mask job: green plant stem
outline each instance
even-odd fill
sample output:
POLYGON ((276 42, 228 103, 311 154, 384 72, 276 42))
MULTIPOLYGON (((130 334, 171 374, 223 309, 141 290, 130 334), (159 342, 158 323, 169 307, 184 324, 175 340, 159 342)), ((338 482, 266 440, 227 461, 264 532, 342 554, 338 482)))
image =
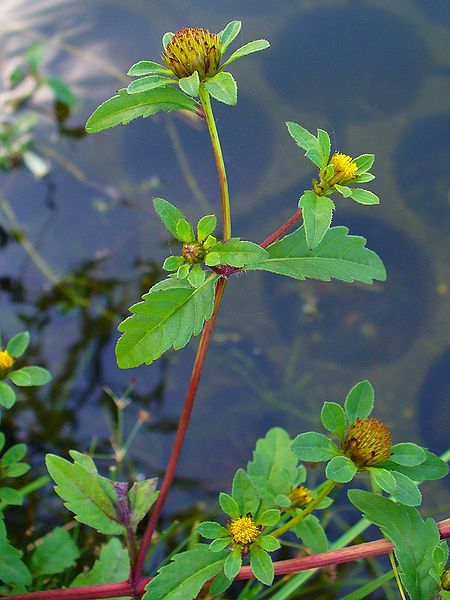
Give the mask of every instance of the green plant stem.
POLYGON ((401 596, 402 600, 406 600, 406 598, 400 578, 398 572, 394 557, 393 552, 390 552, 388 556, 392 567, 399 592, 401 596))
POLYGON ((159 495, 156 501, 141 542, 138 554, 131 578, 134 589, 139 584, 146 555, 151 539, 172 484, 193 407, 208 347, 226 283, 226 279, 222 278, 218 282, 216 288, 213 315, 204 327, 198 348, 184 404, 170 458, 161 486, 159 495))
POLYGON ((317 507, 330 493, 337 484, 335 481, 327 480, 318 496, 309 503, 305 509, 293 518, 270 534, 274 537, 278 537, 282 535, 305 519, 308 515, 312 513, 317 507))
POLYGON ((219 138, 212 110, 210 98, 208 91, 200 84, 199 92, 199 96, 203 109, 211 140, 217 168, 221 195, 223 229, 223 240, 225 241, 231 238, 231 217, 228 186, 226 172, 219 138))

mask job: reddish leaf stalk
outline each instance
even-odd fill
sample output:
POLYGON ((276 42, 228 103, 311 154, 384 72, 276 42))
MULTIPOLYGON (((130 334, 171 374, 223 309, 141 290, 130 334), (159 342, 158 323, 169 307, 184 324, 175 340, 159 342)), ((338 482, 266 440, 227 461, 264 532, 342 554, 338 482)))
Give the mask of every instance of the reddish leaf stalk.
POLYGON ((276 241, 301 218, 302 213, 302 209, 300 207, 290 218, 273 233, 261 243, 261 247, 265 248, 276 241))

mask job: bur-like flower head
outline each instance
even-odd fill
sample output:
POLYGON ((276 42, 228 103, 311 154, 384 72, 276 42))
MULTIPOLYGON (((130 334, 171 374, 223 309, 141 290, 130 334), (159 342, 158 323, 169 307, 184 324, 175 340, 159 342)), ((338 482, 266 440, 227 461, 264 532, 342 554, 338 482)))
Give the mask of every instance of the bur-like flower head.
POLYGON ((188 77, 197 71, 201 82, 206 78, 215 76, 220 69, 221 53, 220 45, 218 35, 203 28, 183 28, 175 33, 162 54, 162 59, 169 69, 179 78, 183 78, 188 77))
POLYGON ((359 468, 367 467, 376 465, 389 458, 392 451, 392 436, 385 424, 377 419, 369 418, 362 419, 358 417, 348 429, 343 445, 343 449, 344 455, 351 459, 355 465, 359 468))
POLYGON ((357 165, 351 156, 338 152, 331 157, 330 164, 333 166, 334 172, 332 179, 329 183, 332 185, 336 184, 347 183, 357 178, 357 165))

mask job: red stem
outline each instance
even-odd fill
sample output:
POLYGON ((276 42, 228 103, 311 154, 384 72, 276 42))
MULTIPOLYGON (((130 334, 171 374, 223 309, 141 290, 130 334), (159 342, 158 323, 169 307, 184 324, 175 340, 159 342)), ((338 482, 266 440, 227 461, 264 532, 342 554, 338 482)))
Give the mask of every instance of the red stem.
POLYGON ((264 249, 274 242, 280 237, 294 224, 301 218, 302 210, 300 207, 290 218, 273 233, 260 244, 264 249))
MULTIPOLYGON (((392 551, 393 545, 389 540, 382 539, 371 542, 363 543, 350 547, 318 554, 306 557, 274 562, 275 575, 291 574, 322 567, 349 562, 356 560, 387 554, 392 551)), ((60 590, 52 590, 9 596, 17 600, 94 600, 109 597, 115 597, 125 595, 132 595, 131 585, 129 581, 119 583, 90 586, 60 590)), ((438 523, 442 540, 450 537, 450 518, 438 523)), ((142 577, 135 589, 135 593, 139 598, 143 593, 145 586, 149 583, 150 579, 142 577)), ((254 577, 250 568, 246 566, 241 569, 236 579, 250 579, 254 577)))
POLYGON ((167 468, 161 486, 159 495, 153 509, 140 545, 138 554, 131 578, 135 585, 140 581, 146 554, 154 531, 173 480, 176 468, 189 422, 199 383, 211 335, 226 283, 226 279, 222 278, 218 281, 216 288, 213 315, 206 324, 203 330, 192 371, 191 377, 171 454, 167 468))

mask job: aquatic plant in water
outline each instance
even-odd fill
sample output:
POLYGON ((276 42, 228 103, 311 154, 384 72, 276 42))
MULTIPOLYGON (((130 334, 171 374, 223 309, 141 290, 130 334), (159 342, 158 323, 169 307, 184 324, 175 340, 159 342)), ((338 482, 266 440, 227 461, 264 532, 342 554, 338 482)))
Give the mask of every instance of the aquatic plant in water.
MULTIPOLYGON (((202 334, 167 470, 158 490, 155 477, 131 484, 101 477, 91 456, 70 451, 72 461, 53 455, 47 455, 47 468, 56 485, 55 490, 78 521, 104 534, 123 537, 125 548, 113 539, 105 545, 91 571, 77 576, 69 588, 18 594, 15 598, 90 598, 130 596, 147 600, 220 596, 237 580, 250 580, 239 598, 268 597, 262 586, 273 586, 274 577, 390 552, 394 573, 403 598, 406 591, 413 600, 430 600, 437 594, 449 598, 448 547, 442 538, 450 536, 449 521, 439 525, 429 518, 424 521, 417 510, 422 500, 419 484, 446 476, 448 464, 424 448, 410 442, 396 443, 386 425, 372 416, 375 393, 368 380, 355 384, 342 404, 326 401, 319 416, 327 434, 313 431, 298 434, 293 440, 282 428, 272 428, 256 445, 252 461, 235 473, 229 493, 221 492, 218 499, 223 514, 217 521, 202 521, 185 541, 189 549, 172 553, 170 563, 164 560, 151 580, 143 576, 147 552, 158 540, 155 531, 172 483, 191 414, 210 338, 228 279, 242 271, 265 271, 299 280, 362 282, 384 281, 386 275, 383 263, 360 236, 350 235, 347 227, 332 227, 333 212, 340 207, 330 197, 336 193, 361 205, 378 204, 378 196, 361 186, 372 180, 373 154, 355 156, 331 152, 330 136, 320 128, 315 135, 297 123, 287 122, 288 133, 318 170, 317 176, 301 196, 292 217, 260 244, 233 236, 227 176, 210 98, 228 105, 237 103, 237 84, 226 68, 239 58, 270 47, 266 39, 247 43, 224 60, 224 55, 241 30, 241 23, 233 20, 218 35, 197 27, 163 35, 163 64, 147 60, 136 63, 127 74, 137 79, 99 107, 88 120, 86 130, 92 133, 163 111, 187 110, 203 118, 209 130, 218 173, 223 234, 218 235, 216 214, 201 216, 195 229, 177 206, 162 198, 154 199, 154 208, 169 233, 180 242, 179 254, 167 257, 162 267, 171 274, 153 287, 130 309, 131 315, 118 326, 122 334, 116 348, 118 366, 126 369, 153 362, 170 348, 177 350, 185 346, 193 336, 202 334), (329 509, 339 489, 353 481, 348 500, 389 539, 348 549, 331 548, 317 511, 329 509), (286 533, 308 549, 310 556, 279 561, 276 554, 286 543, 286 533), (326 463, 323 482, 310 488, 305 485, 311 463, 326 463), (139 536, 138 525, 149 515, 143 534, 139 536), (111 556, 115 556, 121 568, 111 569, 111 556), (356 489, 360 482, 371 491, 356 489)), ((24 592, 37 584, 36 575, 62 573, 77 560, 77 549, 64 530, 54 530, 32 556, 28 567, 16 553, 17 581, 12 581, 0 564, 0 579, 14 592, 24 592), (55 562, 53 554, 63 545, 65 555, 55 562)), ((288 598, 309 577, 300 575, 279 586, 278 597, 288 598)), ((14 381, 9 347, 0 354, 0 363, 14 381)), ((9 549, 5 528, 0 529, 0 546, 9 549)), ((384 584, 391 574, 381 576, 367 593, 384 584)))

